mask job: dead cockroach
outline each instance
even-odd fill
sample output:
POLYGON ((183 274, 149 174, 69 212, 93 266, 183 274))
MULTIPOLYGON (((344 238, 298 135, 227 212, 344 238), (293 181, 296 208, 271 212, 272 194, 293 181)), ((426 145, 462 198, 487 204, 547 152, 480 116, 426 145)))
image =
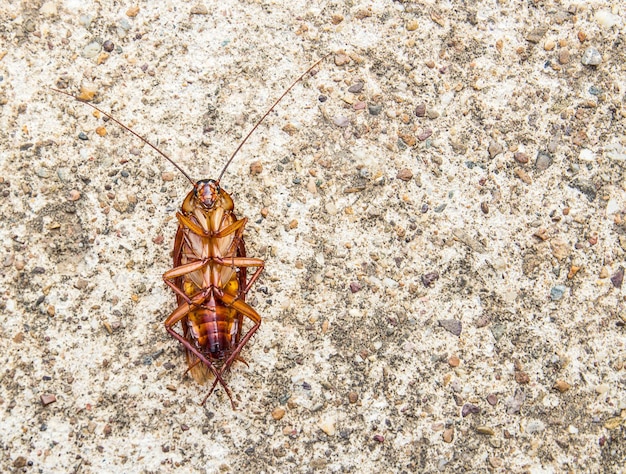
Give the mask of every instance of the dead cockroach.
MULTIPOLYGON (((234 213, 234 203, 229 194, 220 187, 220 181, 236 155, 255 130, 289 91, 307 74, 329 55, 326 55, 314 64, 291 84, 254 126, 237 147, 222 169, 216 180, 208 179, 195 182, 177 163, 154 145, 109 114, 92 104, 85 103, 113 121, 148 145, 175 166, 189 181, 193 187, 184 200, 180 210, 176 215, 178 223, 173 252, 174 268, 162 274, 164 281, 176 294, 178 306, 165 321, 165 330, 185 347, 188 370, 197 382, 203 384, 213 376, 215 381, 200 405, 204 405, 218 383, 223 387, 235 410, 235 405, 229 388, 224 379, 224 375, 236 360, 246 363, 240 355, 242 349, 259 328, 262 318, 244 299, 263 270, 265 262, 258 258, 247 257, 243 235, 247 218, 237 219, 234 213), (244 317, 254 325, 244 333, 243 328, 244 317), (182 333, 173 329, 180 321, 182 325, 182 333), (255 268, 253 275, 248 279, 247 268, 255 268)), ((80 101, 84 101, 66 92, 52 89, 80 101)))

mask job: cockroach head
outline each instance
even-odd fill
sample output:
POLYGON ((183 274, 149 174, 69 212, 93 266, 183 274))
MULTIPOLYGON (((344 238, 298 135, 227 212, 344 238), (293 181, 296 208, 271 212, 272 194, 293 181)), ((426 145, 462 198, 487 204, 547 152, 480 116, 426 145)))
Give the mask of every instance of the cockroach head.
POLYGON ((211 179, 197 181, 195 185, 195 196, 204 208, 210 209, 214 207, 216 202, 219 198, 221 190, 219 185, 219 181, 211 179))

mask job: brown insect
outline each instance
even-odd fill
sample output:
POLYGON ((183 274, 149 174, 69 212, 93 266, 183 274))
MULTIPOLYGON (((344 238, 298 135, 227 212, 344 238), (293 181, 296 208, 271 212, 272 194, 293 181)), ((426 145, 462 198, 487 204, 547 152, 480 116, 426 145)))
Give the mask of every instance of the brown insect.
MULTIPOLYGON (((234 203, 229 194, 220 187, 220 181, 233 159, 251 135, 288 92, 307 74, 329 55, 326 55, 314 64, 291 84, 254 126, 231 155, 216 180, 210 179, 194 182, 186 172, 161 150, 109 114, 92 104, 86 103, 143 141, 171 163, 189 180, 193 187, 184 200, 180 210, 176 215, 179 224, 174 243, 174 267, 163 275, 164 282, 176 293, 178 306, 164 322, 167 332, 184 346, 186 354, 189 371, 198 383, 203 384, 213 376, 213 384, 200 405, 204 405, 218 383, 223 387, 235 410, 235 405, 229 388, 224 379, 224 375, 236 360, 248 364, 240 355, 241 351, 260 326, 262 319, 255 309, 245 302, 245 297, 264 269, 264 261, 258 258, 247 257, 243 235, 247 218, 238 219, 234 213, 234 203), (245 333, 243 329, 245 318, 253 324, 245 333), (179 321, 182 325, 182 333, 174 329, 179 321), (248 268, 255 270, 248 280, 248 268)), ((63 91, 52 89, 83 102, 76 97, 63 91)))

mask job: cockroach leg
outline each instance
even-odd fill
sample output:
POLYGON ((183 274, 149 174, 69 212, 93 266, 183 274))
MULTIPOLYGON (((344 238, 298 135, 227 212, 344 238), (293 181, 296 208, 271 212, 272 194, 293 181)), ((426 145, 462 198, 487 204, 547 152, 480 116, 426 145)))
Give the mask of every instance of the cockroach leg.
MULTIPOLYGON (((167 332, 181 343, 187 350, 191 352, 204 364, 208 367, 215 377, 215 381, 214 386, 219 382, 224 389, 231 402, 233 410, 236 409, 230 390, 221 375, 222 371, 218 371, 214 365, 194 347, 189 342, 189 341, 175 331, 172 327, 167 325, 167 320, 165 326, 167 332)), ((174 324, 178 322, 178 320, 171 323, 174 324)), ((209 394, 210 395, 214 388, 213 388, 209 394)), ((189 312, 187 311, 185 315, 189 312)))

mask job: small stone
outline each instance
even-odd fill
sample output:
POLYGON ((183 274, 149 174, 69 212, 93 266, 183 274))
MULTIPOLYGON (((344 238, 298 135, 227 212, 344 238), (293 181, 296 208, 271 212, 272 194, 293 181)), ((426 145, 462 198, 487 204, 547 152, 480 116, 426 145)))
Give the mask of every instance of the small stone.
POLYGON ((344 53, 340 53, 335 55, 334 60, 336 66, 342 66, 347 64, 350 63, 350 58, 344 53))
POLYGON ((557 380, 554 385, 553 388, 557 390, 562 393, 566 392, 567 391, 571 388, 570 384, 562 380, 557 380))
POLYGON ((190 14, 201 15, 207 15, 208 11, 207 7, 203 4, 199 3, 192 7, 190 11, 190 14))
POLYGON ((567 278, 568 279, 570 280, 574 278, 575 275, 579 272, 582 267, 581 266, 573 265, 572 265, 568 273, 567 278))
POLYGON ((418 29, 419 25, 418 21, 416 20, 410 20, 406 25, 407 32, 408 31, 414 31, 418 29))
POLYGON ((343 128, 345 128, 349 126, 350 122, 348 118, 344 116, 338 116, 333 119, 333 123, 337 126, 343 128))
POLYGON ((363 82, 359 82, 352 85, 348 88, 348 92, 355 94, 356 94, 360 93, 363 89, 364 88, 364 84, 363 82))
POLYGON ((415 110, 415 115, 418 117, 424 117, 426 114, 426 104, 422 103, 417 106, 415 110))
POLYGON ((263 168, 261 161, 255 161, 250 164, 250 174, 253 175, 258 175, 262 172, 263 168))
POLYGON ((413 174, 411 170, 407 168, 404 168, 397 172, 396 178, 397 178, 404 181, 409 181, 413 178, 413 174))
POLYGON ((101 46, 97 41, 93 41, 86 45, 83 49, 81 53, 81 55, 85 58, 89 59, 93 58, 97 56, 101 49, 101 46))
POLYGON ((13 342, 18 344, 24 341, 24 334, 21 332, 20 332, 13 337, 13 342))
POLYGON ((415 137, 408 133, 399 133, 398 136, 402 141, 405 144, 410 147, 414 147, 417 143, 417 141, 415 137))
POLYGON ((379 115, 382 110, 382 106, 381 105, 373 104, 368 104, 368 111, 370 114, 371 115, 375 116, 379 115))
POLYGON ((109 40, 105 40, 102 45, 102 46, 104 50, 105 51, 109 53, 112 52, 115 47, 115 46, 113 42, 109 40))
POLYGON ((528 155, 522 152, 518 152, 514 153, 514 159, 518 162, 522 164, 524 164, 528 163, 529 160, 528 155))
POLYGON ((619 267, 619 268, 611 277, 611 281, 614 287, 619 289, 622 285, 624 277, 624 267, 619 267))
POLYGON ((284 408, 278 407, 279 408, 275 408, 272 412, 271 415, 274 420, 281 420, 284 416, 286 412, 284 408))
POLYGON ((601 269, 599 276, 600 279, 605 279, 609 277, 609 269, 605 266, 604 265, 601 269))
POLYGON ((445 443, 450 443, 453 441, 454 437, 454 429, 452 428, 448 428, 444 430, 442 434, 442 438, 445 443))
POLYGON ((592 47, 588 47, 584 52, 581 58, 581 63, 586 66, 597 66, 601 64, 602 60, 602 56, 596 48, 592 47))
POLYGON ((604 427, 609 430, 613 430, 619 427, 619 426, 626 420, 620 417, 614 417, 609 419, 604 423, 604 427))
POLYGON ((559 238, 554 238, 550 243, 551 249, 554 256, 556 258, 559 260, 563 260, 570 255, 572 250, 570 245, 565 241, 559 238))
POLYGON ((549 39, 545 41, 544 46, 544 50, 548 51, 552 51, 555 47, 556 44, 554 40, 550 39, 549 39))
POLYGON ((102 137, 104 137, 105 136, 107 132, 105 127, 101 126, 96 128, 96 134, 97 134, 102 137))
POLYGON ((269 209, 266 207, 265 207, 260 210, 260 212, 262 217, 265 218, 269 215, 269 209))
POLYGON ((516 371, 515 374, 515 379, 518 384, 527 384, 530 382, 530 378, 528 374, 526 372, 522 371, 516 371))
POLYGON ((372 10, 371 6, 366 8, 361 8, 355 12, 354 17, 359 20, 364 20, 362 19, 368 18, 372 16, 372 10))
POLYGON ((532 180, 529 175, 526 171, 520 168, 516 168, 514 171, 515 175, 523 182, 526 184, 532 184, 532 180))
POLYGON ((126 11, 126 16, 133 18, 137 16, 140 10, 141 9, 137 6, 133 6, 126 11))
POLYGON ((344 19, 344 17, 340 14, 333 14, 331 18, 331 21, 333 25, 337 25, 343 21, 344 19))
POLYGON ((382 435, 381 435, 378 434, 373 436, 373 440, 379 443, 384 443, 385 439, 382 435))
POLYGON ((551 156, 548 154, 544 152, 539 152, 535 163, 535 167, 538 171, 542 172, 549 168, 552 164, 553 161, 551 156))
POLYGON ((298 227, 298 221, 295 219, 293 219, 289 224, 289 229, 294 229, 298 227))
POLYGON ((353 391, 350 391, 348 395, 348 399, 350 404, 355 404, 358 400, 359 397, 357 392, 353 391))
POLYGON ((298 130, 297 127, 290 123, 288 123, 282 128, 282 132, 283 131, 289 135, 292 136, 296 134, 298 130))
POLYGON ((174 173, 172 172, 163 172, 161 176, 162 180, 165 182, 170 182, 174 180, 174 173))
POLYGON ((88 287, 88 282, 85 280, 80 278, 75 281, 73 286, 77 289, 82 290, 83 290, 88 287))
POLYGON ((336 215, 338 211, 334 202, 335 201, 328 201, 325 205, 324 207, 326 212, 330 215, 336 215))
POLYGON ((486 398, 487 402, 492 406, 495 406, 498 402, 498 398, 496 394, 490 393, 486 398))
POLYGON ((532 43, 536 43, 535 44, 540 42, 542 38, 548 30, 548 26, 542 26, 535 29, 528 34, 526 38, 528 42, 532 43))
POLYGON ((89 140, 88 139, 88 135, 83 132, 80 132, 78 136, 79 139, 85 141, 89 140))
POLYGON ((491 467, 495 469, 500 469, 503 465, 503 461, 501 458, 494 456, 489 456, 488 460, 491 467))
POLYGON ((487 202, 483 201, 480 205, 481 210, 484 214, 488 214, 489 212, 489 206, 487 202))
POLYGON ((57 2, 53 1, 48 1, 43 4, 39 10, 40 14, 49 16, 53 16, 57 14, 57 2))
POLYGON ((488 152, 491 159, 495 158, 497 155, 503 152, 503 146, 496 142, 492 142, 489 146, 488 148, 488 152))
POLYGON ((421 280, 425 287, 431 287, 432 284, 439 279, 439 274, 436 272, 431 272, 426 274, 422 275, 421 280))
POLYGON ((57 401, 55 395, 51 394, 42 394, 40 397, 41 402, 43 406, 46 406, 52 403, 57 401))
POLYGON ((471 414, 476 414, 480 413, 480 408, 477 406, 470 403, 467 403, 463 405, 461 412, 463 418, 471 414))
POLYGON ((449 332, 458 337, 462 331, 462 325, 461 321, 454 319, 447 319, 438 321, 439 325, 449 332))
POLYGON ((622 20, 620 16, 616 14, 613 14, 610 10, 606 9, 602 9, 597 11, 595 15, 595 19, 598 24, 599 25, 606 29, 609 29, 615 26, 621 26, 622 20))
POLYGON ((336 431, 335 427, 335 423, 334 419, 328 418, 326 419, 321 421, 318 426, 325 433, 329 436, 334 436, 336 431))
POLYGON ((560 64, 564 65, 570 62, 570 53, 568 49, 564 48, 559 51, 558 60, 560 64))
POLYGON ((567 288, 563 285, 555 285, 550 291, 550 297, 552 301, 556 301, 560 300, 563 296, 567 288))
POLYGON ((79 94, 77 98, 82 101, 92 101, 95 96, 97 92, 97 89, 93 87, 82 85, 79 94))
POLYGON ((361 286, 358 282, 351 282, 349 286, 351 292, 354 293, 355 293, 361 290, 362 287, 361 286))
POLYGON ((454 368, 458 367, 460 364, 460 360, 457 355, 453 355, 449 357, 448 362, 449 365, 454 368))
POLYGON ((20 271, 24 269, 25 267, 25 261, 23 256, 19 255, 15 258, 15 260, 14 265, 16 270, 20 271))
POLYGON ((476 428, 476 432, 482 435, 492 436, 496 433, 495 432, 492 428, 485 426, 477 426, 476 428))
POLYGON ((432 129, 428 128, 420 132, 417 137, 419 141, 424 141, 429 138, 432 134, 433 133, 432 129))
POLYGON ((608 384, 604 383, 602 384, 600 384, 595 387, 595 391, 600 395, 606 394, 610 390, 610 386, 608 384))

